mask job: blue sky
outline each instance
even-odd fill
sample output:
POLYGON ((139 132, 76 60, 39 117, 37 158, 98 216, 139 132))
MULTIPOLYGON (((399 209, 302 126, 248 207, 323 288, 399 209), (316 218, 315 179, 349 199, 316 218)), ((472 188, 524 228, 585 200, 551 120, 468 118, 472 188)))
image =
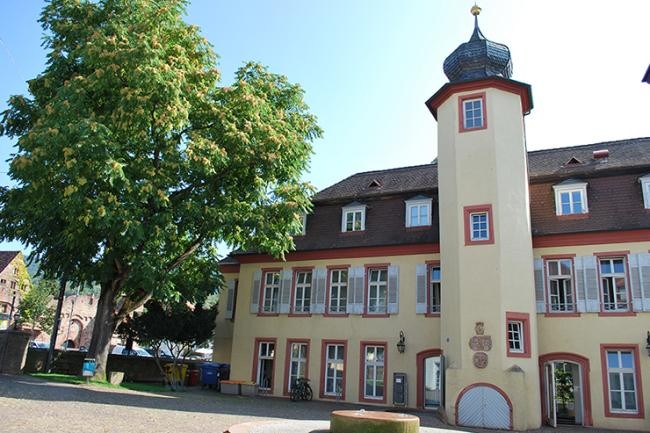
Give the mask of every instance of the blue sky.
MULTIPOLYGON (((231 82, 235 70, 247 60, 256 60, 304 87, 306 100, 326 134, 316 142, 310 172, 305 175, 319 190, 359 171, 428 163, 436 157, 436 124, 423 102, 447 81, 442 71, 443 59, 470 36, 474 22, 469 10, 474 1, 411 0, 407 1, 369 0, 249 0, 245 1, 195 0, 189 5, 186 21, 199 25, 220 56, 219 64, 224 84, 231 82)), ((577 0, 568 1, 488 0, 478 3, 484 9, 478 21, 486 38, 509 45, 514 63, 514 79, 532 84, 535 109, 527 118, 527 143, 530 150, 650 135, 649 109, 650 86, 639 82, 650 62, 646 21, 650 13, 649 1, 601 2, 577 0)), ((44 69, 45 52, 40 44, 42 33, 37 21, 43 1, 3 0, 0 6, 0 110, 5 109, 8 96, 26 92, 26 81, 44 69)), ((6 159, 11 155, 13 143, 5 137, 0 138, 0 184, 8 184, 6 159)), ((16 243, 2 243, 0 249, 21 247, 16 243)))

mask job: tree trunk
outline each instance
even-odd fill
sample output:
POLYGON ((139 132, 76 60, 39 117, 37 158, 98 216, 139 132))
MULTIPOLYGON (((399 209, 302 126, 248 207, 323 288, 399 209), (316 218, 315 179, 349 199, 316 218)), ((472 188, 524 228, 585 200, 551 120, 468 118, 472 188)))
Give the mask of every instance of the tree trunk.
POLYGON ((99 380, 106 380, 106 371, 111 339, 114 332, 118 324, 116 319, 115 302, 116 294, 119 292, 120 280, 114 280, 108 282, 102 283, 102 289, 97 304, 97 308, 90 346, 88 352, 88 357, 95 358, 96 365, 94 379, 99 380))

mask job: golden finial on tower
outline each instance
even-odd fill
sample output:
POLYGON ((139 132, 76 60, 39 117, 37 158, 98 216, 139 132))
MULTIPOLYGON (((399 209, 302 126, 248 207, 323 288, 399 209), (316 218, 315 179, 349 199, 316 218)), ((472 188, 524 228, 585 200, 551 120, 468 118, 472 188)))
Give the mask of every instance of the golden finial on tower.
POLYGON ((477 16, 480 14, 481 10, 481 8, 475 3, 473 7, 471 9, 471 14, 476 17, 477 16))

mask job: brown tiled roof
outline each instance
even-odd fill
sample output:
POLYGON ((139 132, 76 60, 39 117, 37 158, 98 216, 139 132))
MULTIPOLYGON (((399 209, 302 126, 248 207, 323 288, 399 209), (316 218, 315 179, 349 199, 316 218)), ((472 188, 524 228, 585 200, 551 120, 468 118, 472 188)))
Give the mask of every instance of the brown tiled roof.
POLYGON ((4 271, 4 270, 13 260, 19 253, 20 255, 20 251, 0 251, 0 272, 4 271))
MULTIPOLYGON (((529 178, 532 183, 552 179, 561 179, 585 176, 590 177, 599 175, 605 172, 619 172, 647 168, 650 172, 650 137, 604 142, 578 146, 542 150, 528 152, 529 164, 529 178), (593 159, 593 151, 609 150, 609 157, 600 159, 593 159), (567 164, 573 158, 580 162, 576 164, 567 164)), ((329 201, 349 200, 421 191, 430 191, 438 188, 437 163, 423 165, 357 173, 317 193, 313 199, 314 203, 329 201), (376 187, 370 186, 373 181, 377 181, 382 186, 376 187)))

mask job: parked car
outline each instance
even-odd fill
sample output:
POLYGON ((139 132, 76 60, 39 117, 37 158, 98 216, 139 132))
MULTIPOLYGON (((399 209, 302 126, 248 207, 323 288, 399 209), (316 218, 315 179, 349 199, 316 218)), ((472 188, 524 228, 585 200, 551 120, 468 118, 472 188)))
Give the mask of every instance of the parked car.
POLYGON ((112 354, 132 356, 151 357, 153 356, 144 349, 142 348, 133 348, 130 350, 124 346, 120 345, 116 345, 111 352, 112 354))
POLYGON ((49 342, 37 341, 31 341, 29 344, 30 349, 31 348, 42 349, 49 349, 49 342))

